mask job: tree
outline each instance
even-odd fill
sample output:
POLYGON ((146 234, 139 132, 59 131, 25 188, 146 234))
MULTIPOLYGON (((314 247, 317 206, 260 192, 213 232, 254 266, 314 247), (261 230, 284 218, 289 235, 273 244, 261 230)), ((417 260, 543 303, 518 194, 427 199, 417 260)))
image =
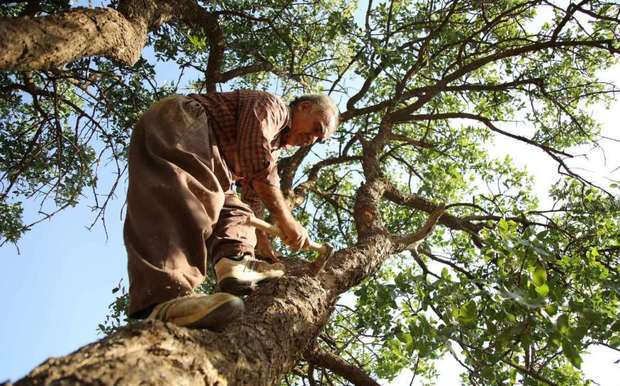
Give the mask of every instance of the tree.
POLYGON ((0 59, 2 74, 2 215, 0 229, 6 240, 14 242, 27 227, 20 218, 20 201, 37 199, 57 211, 75 204, 86 187, 95 190, 95 210, 103 210, 116 185, 102 195, 98 194, 97 166, 113 159, 118 179, 123 175, 128 132, 139 115, 154 99, 178 91, 184 81, 194 91, 212 91, 223 85, 272 89, 285 96, 313 90, 330 92, 343 106, 341 129, 333 145, 299 149, 281 161, 282 187, 316 239, 332 241, 338 251, 317 276, 309 276, 298 259, 288 259, 289 274, 246 299, 246 314, 221 333, 189 330, 156 322, 130 325, 68 356, 47 361, 16 384, 68 383, 129 384, 273 384, 277 382, 374 385, 372 378, 392 379, 405 368, 422 377, 433 378, 433 360, 449 351, 463 365, 465 384, 577 385, 587 383, 579 369, 582 351, 595 343, 618 349, 620 338, 618 315, 620 228, 619 203, 607 186, 599 187, 570 168, 573 148, 605 140, 589 111, 591 104, 610 100, 617 91, 614 85, 599 81, 598 72, 617 62, 620 6, 606 1, 468 0, 367 2, 356 18, 354 5, 344 1, 294 2, 285 1, 159 2, 131 0, 114 2, 106 9, 71 8, 68 1, 27 1, 2 4, 0 59), (531 177, 508 159, 494 159, 488 152, 497 135, 529 146, 554 160, 562 177, 551 187, 552 206, 542 208, 532 190, 531 177), (178 82, 161 86, 154 81, 154 66, 137 53, 145 46, 153 49, 158 60, 175 63, 179 68, 178 82), (515 129, 508 121, 524 122, 515 129))

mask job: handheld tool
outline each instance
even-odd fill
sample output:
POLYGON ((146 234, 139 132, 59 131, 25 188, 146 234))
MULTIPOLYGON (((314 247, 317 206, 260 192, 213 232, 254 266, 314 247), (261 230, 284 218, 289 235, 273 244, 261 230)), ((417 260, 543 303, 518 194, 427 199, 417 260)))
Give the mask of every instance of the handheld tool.
MULTIPOLYGON (((309 264, 308 269, 312 276, 316 276, 324 267, 327 261, 333 254, 333 248, 329 243, 321 244, 315 242, 309 239, 308 242, 304 247, 304 249, 318 252, 319 254, 315 261, 309 264)), ((252 216, 248 216, 246 223, 264 232, 273 236, 282 237, 281 231, 277 226, 252 216)))

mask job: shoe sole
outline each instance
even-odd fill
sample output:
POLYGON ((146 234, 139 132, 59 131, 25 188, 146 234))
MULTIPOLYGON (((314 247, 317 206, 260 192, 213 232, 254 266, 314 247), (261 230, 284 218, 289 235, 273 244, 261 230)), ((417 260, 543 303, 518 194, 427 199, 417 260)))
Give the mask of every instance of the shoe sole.
POLYGON ((243 313, 245 308, 243 300, 239 299, 231 299, 231 300, 219 306, 197 321, 187 325, 185 327, 201 329, 208 329, 213 331, 220 332, 227 326, 229 322, 237 318, 243 313))

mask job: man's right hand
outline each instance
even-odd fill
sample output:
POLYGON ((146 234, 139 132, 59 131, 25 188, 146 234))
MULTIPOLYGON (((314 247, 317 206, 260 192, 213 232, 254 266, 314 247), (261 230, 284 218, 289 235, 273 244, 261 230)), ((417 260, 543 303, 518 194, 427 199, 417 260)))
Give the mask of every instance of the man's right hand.
POLYGON ((291 216, 286 216, 278 221, 278 226, 282 234, 282 238, 285 244, 294 251, 297 251, 301 249, 308 243, 309 239, 308 233, 304 227, 296 220, 291 216))
POLYGON ((301 224, 300 225, 292 215, 288 206, 281 192, 278 187, 266 183, 259 180, 254 180, 253 187, 263 203, 267 208, 276 220, 278 226, 282 234, 282 239, 288 247, 295 251, 302 249, 308 243, 309 239, 308 233, 301 224))

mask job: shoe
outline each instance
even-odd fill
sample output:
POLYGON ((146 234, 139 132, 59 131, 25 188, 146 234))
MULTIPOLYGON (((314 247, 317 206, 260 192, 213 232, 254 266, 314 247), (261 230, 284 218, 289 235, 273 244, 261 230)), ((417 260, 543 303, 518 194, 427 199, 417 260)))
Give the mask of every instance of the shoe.
POLYGON ((216 263, 214 267, 218 289, 221 291, 236 295, 247 295, 253 292, 260 283, 280 277, 284 275, 285 268, 283 264, 279 263, 273 264, 260 260, 256 259, 250 255, 242 255, 244 256, 223 257, 216 263))
POLYGON ((192 295, 176 298, 160 304, 156 305, 147 319, 152 320, 158 320, 192 328, 204 328, 216 331, 220 331, 224 329, 228 323, 242 314, 244 310, 244 305, 243 300, 228 293, 216 293, 211 295, 192 295))

